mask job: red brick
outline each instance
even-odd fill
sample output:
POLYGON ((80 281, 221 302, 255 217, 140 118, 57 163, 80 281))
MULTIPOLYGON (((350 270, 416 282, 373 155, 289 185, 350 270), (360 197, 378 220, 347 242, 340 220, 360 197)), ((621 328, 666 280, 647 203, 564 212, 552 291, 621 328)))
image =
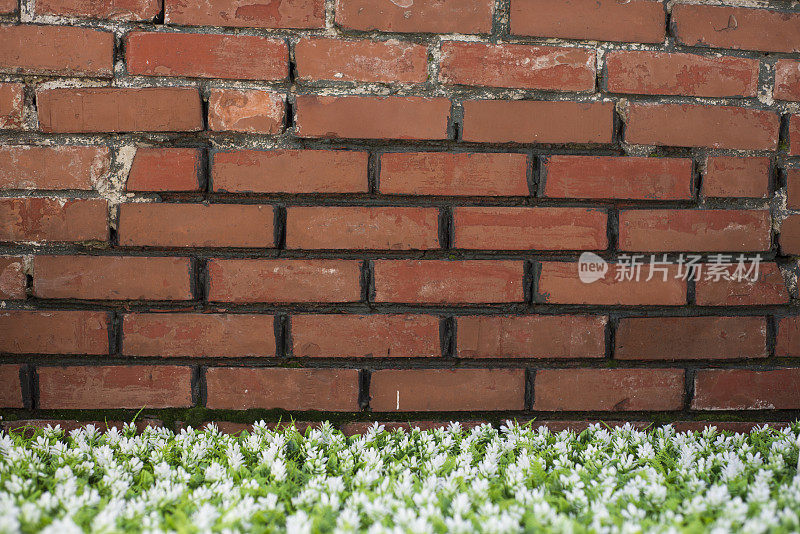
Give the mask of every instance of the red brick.
POLYGON ((424 83, 427 79, 427 66, 428 52, 426 46, 393 40, 387 41, 354 40, 350 41, 325 38, 303 38, 295 46, 295 59, 297 66, 297 79, 311 81, 321 80, 374 82, 387 83, 424 83))
POLYGON ((775 65, 775 86, 773 94, 774 98, 781 100, 787 100, 800 101, 800 61, 785 59, 779 59, 775 65))
POLYGON ((314 207, 289 207, 287 211, 286 234, 286 248, 293 249, 422 250, 439 248, 438 231, 439 210, 435 208, 401 207, 340 207, 316 206, 314 207))
POLYGON ((123 322, 123 339, 122 354, 132 356, 175 357, 274 357, 276 353, 274 331, 274 316, 268 315, 173 313, 136 313, 125 315, 123 322))
POLYGON ((787 208, 795 210, 800 209, 800 169, 797 168, 793 169, 787 169, 786 172, 787 186, 786 190, 787 202, 787 208))
POLYGON ((213 155, 212 176, 213 190, 222 192, 289 193, 301 194, 306 193, 368 193, 367 169, 368 157, 367 152, 334 150, 273 150, 267 151, 237 150, 229 152, 218 152, 213 155))
POLYGON ((554 155, 542 158, 542 171, 540 180, 543 184, 543 196, 555 198, 626 199, 657 200, 687 200, 693 198, 692 185, 692 160, 687 158, 662 158, 554 155))
POLYGON ((292 353, 294 357, 349 358, 413 358, 440 357, 439 334, 439 319, 433 316, 419 315, 336 315, 296 315, 291 318, 292 353))
MULTIPOLYGON (((785 304, 789 303, 789 296, 783 276, 776 264, 761 262, 758 271, 757 281, 739 280, 734 279, 728 280, 711 278, 707 279, 708 269, 707 265, 701 266, 701 274, 696 283, 696 301, 699 306, 739 306, 785 304)), ((731 266, 724 269, 730 277, 735 275, 737 267, 736 259, 731 266)))
POLYGON ((161 9, 161 0, 45 0, 37 0, 34 6, 36 14, 99 19, 108 19, 120 21, 148 21, 157 17, 161 9))
POLYGON ((676 4, 672 10, 672 19, 677 40, 681 43, 691 46, 707 46, 721 48, 782 52, 800 52, 800 14, 775 10, 722 6, 676 4))
POLYGON ((762 317, 638 317, 640 318, 621 318, 616 334, 616 346, 614 358, 625 360, 673 360, 763 358, 767 356, 766 347, 766 320, 762 317))
POLYGON ((790 140, 789 155, 800 155, 800 115, 791 115, 789 123, 789 138, 790 140))
POLYGON ((209 129, 213 131, 228 131, 264 134, 276 134, 283 131, 285 118, 285 96, 273 92, 257 90, 212 89, 209 98, 208 119, 209 129))
POLYGON ((526 143, 611 143, 613 132, 613 103, 595 103, 536 101, 471 100, 463 102, 464 116, 463 141, 503 143, 507 142, 526 143))
POLYGON ((137 148, 126 184, 126 190, 131 191, 199 191, 200 154, 197 149, 189 148, 137 148))
POLYGON ((775 352, 778 357, 800 357, 800 317, 796 316, 782 317, 778 322, 776 341, 776 347, 775 352))
POLYGON ((542 262, 538 290, 546 303, 561 304, 624 305, 681 305, 686 304, 687 285, 685 280, 675 278, 678 269, 669 266, 666 281, 661 272, 656 271, 652 279, 648 280, 649 272, 647 267, 642 267, 640 280, 616 280, 615 264, 610 264, 605 277, 591 283, 584 283, 579 279, 578 263, 562 262, 542 262))
POLYGON ((519 207, 457 207, 454 211, 454 247, 464 249, 495 250, 591 250, 604 249, 608 246, 607 233, 607 216, 604 210, 588 208, 539 207, 535 208, 519 207))
POLYGON ((142 366, 82 366, 38 367, 39 395, 39 407, 43 409, 94 409, 127 408, 127 409, 185 407, 192 407, 191 388, 192 371, 191 367, 140 365, 142 366))
POLYGON ((34 295, 40 298, 51 298, 92 300, 192 300, 190 285, 190 264, 188 258, 172 257, 75 256, 36 256, 34 260, 34 295))
POLYGON ((0 71, 18 74, 50 74, 54 75, 111 77, 113 73, 113 56, 114 38, 112 33, 83 28, 64 26, 23 25, 0 25, 0 71))
POLYGON ((491 33, 494 7, 494 0, 418 0, 414 3, 404 2, 376 2, 372 0, 336 0, 335 15, 336 24, 345 28, 365 31, 374 30, 394 32, 457 33, 491 33))
POLYGON ((492 196, 529 196, 527 177, 527 157, 523 154, 423 152, 424 153, 385 153, 380 156, 380 192, 384 194, 415 195, 492 196))
POLYGON ((629 0, 623 3, 616 0, 574 0, 567 2, 553 2, 549 0, 511 0, 510 20, 512 34, 576 39, 652 43, 661 43, 665 36, 665 17, 662 2, 658 0, 629 0))
POLYGON ((41 90, 37 93, 40 127, 42 131, 52 133, 132 132, 143 131, 197 131, 203 129, 202 107, 197 89, 184 87, 131 88, 101 87, 97 88, 65 88, 41 90))
POLYGON ((800 408, 800 369, 779 369, 766 371, 710 369, 698 371, 695 380, 695 394, 691 408, 698 410, 774 410, 788 409, 795 410, 800 408))
POLYGON ((14 13, 18 11, 18 0, 0 0, 0 13, 7 14, 14 13))
POLYGON ((469 316, 457 318, 457 356, 463 358, 600 358, 605 357, 605 331, 607 320, 606 316, 562 315, 538 315, 536 316, 469 316))
POLYGON ((359 382, 357 369, 245 368, 209 368, 206 373, 207 391, 208 399, 206 405, 212 409, 233 409, 240 410, 256 408, 267 409, 281 409, 297 411, 317 410, 336 411, 358 411, 359 382))
POLYGON ((0 151, 0 189, 41 190, 91 190, 93 186, 107 179, 110 163, 109 149, 105 147, 77 146, 1 146, 0 151))
POLYGON ((633 144, 698 147, 726 148, 748 150, 776 150, 778 141, 779 118, 775 112, 741 107, 679 104, 630 104, 627 110, 625 141, 633 144))
POLYGON ((558 91, 593 91, 595 87, 596 71, 596 54, 593 49, 505 44, 498 45, 472 42, 446 41, 442 43, 439 80, 446 84, 536 89, 558 91))
POLYGON ((0 300, 24 299, 26 295, 26 276, 23 270, 22 257, 0 256, 0 300))
POLYGON ((325 24, 325 13, 324 0, 214 0, 210 2, 197 2, 193 0, 165 0, 165 22, 169 24, 211 26, 270 28, 323 28, 325 24))
POLYGON ((270 248, 274 246, 273 207, 268 205, 146 203, 145 203, 120 204, 119 211, 119 244, 123 246, 188 247, 249 247, 270 248))
POLYGON ((683 407, 684 391, 684 371, 680 369, 556 369, 554 370, 537 370, 535 376, 533 409, 544 411, 659 411, 678 410, 683 407))
POLYGON ((209 300, 217 302, 357 302, 361 298, 359 262, 346 260, 224 259, 216 259, 209 262, 210 288, 209 300))
POLYGON ((608 79, 607 87, 610 92, 619 93, 698 96, 705 97, 756 97, 758 89, 759 60, 743 58, 730 56, 716 57, 708 57, 692 54, 655 52, 649 51, 613 51, 606 56, 606 66, 608 79))
POLYGON ((104 355, 109 353, 109 313, 98 311, 48 311, 14 310, 0 313, 0 352, 20 354, 75 354, 104 355))
POLYGON ((85 200, 81 199, 70 200, 32 197, 4 198, 0 200, 0 241, 17 242, 63 242, 108 241, 109 237, 108 222, 108 201, 92 199, 85 200))
POLYGON ((23 408, 24 404, 22 396, 21 381, 22 366, 9 364, 7 365, 0 365, 0 407, 5 408, 23 408))
POLYGON ((380 370, 372 372, 370 382, 370 407, 373 412, 426 411, 475 411, 524 410, 525 372, 521 369, 460 369, 456 370, 444 369, 414 370, 380 370))
POLYGON ((24 85, 16 83, 0 83, 0 130, 7 129, 21 129, 23 124, 24 104, 24 85))
POLYGON ((374 264, 375 294, 375 302, 418 303, 434 304, 523 302, 524 298, 523 285, 523 262, 517 261, 468 260, 464 261, 430 260, 376 260, 374 264))
POLYGON ((284 41, 257 36, 195 33, 133 32, 127 36, 125 51, 128 73, 132 75, 239 79, 244 80, 282 80, 288 78, 288 47, 284 41))
POLYGON ((771 245, 771 218, 768 210, 699 210, 689 209, 681 210, 656 209, 652 210, 624 210, 619 213, 619 250, 631 251, 662 252, 675 251, 767 251, 771 245))
POLYGON ((447 139, 448 119, 450 112, 450 102, 447 98, 394 97, 324 96, 302 95, 297 97, 296 134, 301 137, 332 138, 405 139, 426 140, 447 139))
POLYGON ((706 168, 702 183, 702 192, 705 197, 732 197, 763 198, 768 197, 770 165, 770 159, 766 157, 749 157, 718 156, 706 158, 706 168))
POLYGON ((781 251, 785 254, 790 255, 800 255, 800 214, 790 214, 782 223, 779 239, 781 251))

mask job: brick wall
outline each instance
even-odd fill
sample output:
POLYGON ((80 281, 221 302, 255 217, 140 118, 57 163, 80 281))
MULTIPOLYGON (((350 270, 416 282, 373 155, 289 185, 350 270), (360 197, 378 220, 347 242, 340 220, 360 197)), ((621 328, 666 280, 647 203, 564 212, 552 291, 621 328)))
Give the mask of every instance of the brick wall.
POLYGON ((363 421, 519 420, 786 421, 800 414, 800 327, 796 282, 800 249, 800 6, 779 0, 738 2, 635 0, 127 0, 0 0, 0 412, 5 420, 129 418, 144 406, 147 417, 168 421, 334 420, 353 429, 363 421), (634 255, 656 255, 668 276, 619 281, 615 274, 634 255), (578 277, 578 258, 591 251, 610 263, 607 276, 589 285, 578 277), (720 253, 749 267, 759 253, 758 275, 744 281, 719 275, 720 253), (686 253, 715 276, 681 277, 686 253))

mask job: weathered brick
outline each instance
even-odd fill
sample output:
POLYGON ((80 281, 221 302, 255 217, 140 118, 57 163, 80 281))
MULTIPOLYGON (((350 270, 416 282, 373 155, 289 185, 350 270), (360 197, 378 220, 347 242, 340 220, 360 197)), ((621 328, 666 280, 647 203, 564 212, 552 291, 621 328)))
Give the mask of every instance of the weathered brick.
POLYGON ((787 180, 786 195, 787 207, 794 210, 800 209, 800 168, 786 169, 786 182, 787 180))
POLYGON ((468 100, 463 103, 464 115, 463 140, 473 142, 514 143, 611 143, 613 134, 613 104, 607 102, 595 103, 540 101, 468 100))
POLYGON ((769 185, 770 161, 769 157, 748 157, 715 156, 706 158, 706 168, 702 183, 702 194, 707 197, 731 197, 764 198, 768 195, 769 185))
POLYGON ((26 276, 23 270, 23 260, 21 257, 5 256, 0 256, 0 300, 5 300, 24 299, 26 295, 26 276))
POLYGON ((458 317, 456 322, 457 344, 457 355, 461 358, 600 358, 605 357, 605 332, 607 321, 606 316, 570 315, 536 315, 534 316, 472 316, 458 317))
POLYGON ((215 131, 228 131, 263 134, 276 134, 283 131, 285 118, 285 95, 259 90, 217 89, 211 89, 209 98, 208 121, 209 129, 215 131))
MULTIPOLYGON (((699 306, 740 306, 786 304, 790 301, 784 277, 776 264, 762 261, 758 266, 757 277, 752 263, 745 263, 743 274, 752 268, 753 272, 739 280, 736 276, 738 264, 734 258, 734 263, 720 270, 730 279, 718 278, 715 274, 710 275, 708 264, 701 266, 701 274, 696 283, 696 301, 699 306)), ((717 265, 713 268, 720 271, 717 265)))
POLYGON ((775 354, 779 357, 796 357, 800 356, 800 317, 795 316, 784 317, 779 319, 777 329, 775 354))
POLYGON ((405 2, 375 2, 371 0, 336 0, 335 13, 336 24, 345 28, 365 31, 374 30, 394 32, 457 33, 487 33, 491 32, 494 7, 494 0, 418 0, 412 4, 405 2))
POLYGON ((282 80, 288 77, 289 57, 286 41, 258 36, 192 33, 138 32, 128 34, 125 48, 127 69, 130 75, 220 78, 247 80, 282 80))
POLYGON ((409 250, 434 249, 439 247, 438 232, 439 209, 433 208, 403 207, 351 207, 313 206, 311 207, 289 207, 287 211, 286 234, 286 247, 290 249, 312 249, 409 250))
POLYGON ((190 285, 190 264, 188 258, 172 257, 77 256, 38 256, 34 258, 34 275, 33 294, 40 298, 80 299, 85 300, 190 300, 192 296, 190 285))
POLYGON ((767 356, 766 347, 767 326, 764 317, 639 317, 620 319, 615 338, 616 342, 614 358, 626 360, 677 360, 763 358, 767 356))
POLYGON ((249 247, 270 248, 274 246, 273 207, 267 205, 146 203, 128 203, 119 206, 119 245, 126 246, 184 247, 249 247))
POLYGON ((527 157, 523 154, 469 153, 447 153, 441 152, 411 153, 383 153, 380 158, 380 192, 384 194, 415 195, 492 196, 527 196, 529 192, 527 178, 527 157))
POLYGON ((352 315, 332 314, 330 315, 295 315, 291 317, 292 353, 294 357, 347 358, 410 358, 440 357, 439 336, 439 319, 433 316, 421 315, 352 315))
POLYGON ((245 259, 214 259, 209 262, 210 289, 209 300, 217 302, 357 302, 361 298, 359 262, 347 260, 304 260, 262 259, 249 260, 245 259))
POLYGON ((206 373, 207 391, 208 399, 206 405, 212 409, 231 409, 242 410, 254 408, 296 410, 294 411, 319 410, 350 412, 359 410, 358 398, 359 394, 358 369, 307 369, 273 368, 209 368, 206 373))
POLYGON ((44 311, 22 310, 10 310, 0 313, 0 352, 19 354, 76 354, 103 355, 109 353, 109 316, 107 312, 99 311, 72 311, 60 310, 44 311))
POLYGON ((76 199, 70 200, 34 197, 0 199, 0 241, 13 242, 65 242, 108 241, 109 237, 107 201, 95 199, 76 199))
POLYGON ((137 148, 126 183, 126 190, 131 191, 199 191, 200 161, 200 154, 197 149, 189 148, 137 148))
POLYGON ((375 293, 375 302, 418 303, 433 304, 522 302, 524 298, 523 283, 523 262, 519 261, 465 260, 467 261, 417 260, 375 260, 374 265, 375 293))
POLYGON ((785 254, 800 255, 800 214, 792 214, 782 221, 780 235, 779 239, 781 251, 785 254))
POLYGON ((439 79, 442 83, 449 84, 535 89, 558 91, 593 91, 595 87, 596 71, 596 54, 593 49, 507 44, 497 45, 473 42, 445 41, 442 45, 439 79))
POLYGON ((23 124, 24 106, 24 85, 17 83, 0 83, 0 130, 4 130, 21 129, 23 124))
POLYGON ((410 369, 408 370, 380 370, 372 372, 370 382, 370 407, 373 412, 468 411, 524 410, 525 374, 524 369, 410 369))
POLYGON ((135 313, 125 315, 123 321, 123 337, 122 354, 130 356, 175 357, 274 357, 276 353, 274 330, 274 317, 270 315, 233 314, 161 313, 135 313))
POLYGON ((800 100, 800 61, 787 59, 779 59, 775 65, 775 87, 773 93, 774 98, 782 100, 787 100, 796 101, 800 100))
POLYGON ((107 179, 110 163, 109 148, 102 146, 1 146, 0 151, 0 189, 41 190, 91 190, 93 186, 107 179))
POLYGON ((0 407, 5 408, 23 408, 24 404, 22 394, 22 384, 21 380, 22 366, 15 364, 7 364, 5 365, 0 365, 0 407))
POLYGON ((55 75, 111 77, 113 73, 113 54, 114 38, 112 33, 85 28, 63 26, 23 25, 0 25, 0 72, 20 74, 48 74, 55 75))
POLYGON ((165 22, 169 24, 212 26, 269 28, 323 28, 325 24, 325 11, 324 0, 214 0, 210 2, 197 2, 193 0, 163 0, 165 7, 165 22))
POLYGON ((0 0, 0 13, 5 14, 11 14, 17 12, 19 8, 18 0, 0 0))
POLYGON ((739 369, 726 370, 722 369, 698 370, 695 380, 694 388, 695 394, 691 408, 698 410, 763 410, 786 409, 795 410, 800 408, 800 369, 780 369, 765 371, 759 371, 739 369))
POLYGON ((680 369, 554 369, 554 370, 536 370, 534 389, 535 395, 533 409, 544 411, 647 411, 654 410, 663 411, 678 410, 683 407, 684 391, 684 371, 680 369))
POLYGON ((554 155, 541 158, 542 168, 540 184, 544 197, 563 198, 670 200, 687 200, 692 198, 692 160, 687 158, 662 158, 554 155))
POLYGON ((37 0, 34 5, 34 11, 38 14, 97 19, 107 19, 121 21, 144 21, 151 20, 158 16, 161 9, 161 0, 37 0))

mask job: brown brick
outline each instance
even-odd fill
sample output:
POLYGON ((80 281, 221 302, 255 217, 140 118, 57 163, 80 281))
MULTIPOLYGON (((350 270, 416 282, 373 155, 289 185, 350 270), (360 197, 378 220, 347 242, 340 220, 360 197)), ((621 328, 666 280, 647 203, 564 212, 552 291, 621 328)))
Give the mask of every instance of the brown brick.
POLYGON ((36 14, 98 19, 107 19, 121 21, 146 21, 151 20, 158 16, 161 9, 161 0, 37 0, 34 6, 36 14))
POLYGON ((5 408, 23 408, 24 404, 22 394, 21 381, 22 365, 8 364, 6 365, 0 365, 0 407, 5 408))
POLYGON ((517 261, 468 260, 464 261, 430 260, 375 260, 374 265, 375 293, 375 302, 416 303, 437 304, 522 302, 524 298, 523 285, 523 262, 517 261))
POLYGON ((131 132, 144 131, 197 131, 203 128, 202 107, 197 89, 184 87, 131 88, 101 87, 97 88, 65 88, 41 90, 37 93, 40 127, 44 132, 53 133, 131 132))
POLYGON ((438 231, 439 210, 435 208, 401 207, 349 207, 315 206, 313 207, 289 207, 287 211, 286 234, 286 249, 297 249, 422 250, 439 248, 438 231))
MULTIPOLYGON (((701 275, 696 282, 696 301, 699 306, 739 306, 785 304, 789 303, 789 297, 785 281, 778 267, 775 263, 760 262, 758 269, 758 278, 754 281, 746 280, 706 278, 709 273, 707 266, 701 267, 701 275)), ((738 265, 735 258, 732 265, 724 269, 729 278, 735 276, 738 265)), ((752 265, 746 264, 745 271, 752 265)))
POLYGON ((54 311, 10 310, 0 314, 0 352, 19 354, 75 354, 104 355, 109 353, 109 316, 107 312, 95 311, 54 311))
POLYGON ((779 239, 781 251, 785 254, 790 255, 800 255, 800 214, 790 214, 782 221, 779 239))
POLYGON ((444 369, 411 369, 409 370, 380 370, 372 372, 370 383, 370 407, 373 412, 468 411, 524 410, 525 374, 523 369, 460 369, 456 370, 444 369))
POLYGON ((539 101, 469 100, 463 103, 464 115, 463 140, 473 142, 514 143, 611 143, 613 132, 613 103, 594 103, 539 101))
POLYGON ((796 316, 782 317, 778 323, 776 341, 776 356, 781 357, 800 357, 800 317, 796 316))
POLYGON ((23 259, 20 257, 4 256, 0 256, 0 300, 24 299, 26 295, 26 276, 23 270, 23 259))
POLYGON ((778 141, 779 118, 775 112, 741 107, 679 104, 642 104, 629 104, 627 111, 625 141, 632 144, 696 147, 726 148, 748 150, 776 150, 778 141))
POLYGON ((39 393, 39 406, 43 409, 94 409, 127 408, 127 409, 185 407, 192 407, 191 388, 192 367, 139 365, 141 366, 84 366, 38 367, 39 393))
POLYGON ((83 28, 64 26, 23 25, 0 25, 0 72, 20 74, 49 74, 54 75, 111 77, 113 74, 113 56, 114 38, 112 33, 83 28))
POLYGON ((528 208, 523 207, 456 207, 454 211, 454 247, 465 249, 494 250, 591 250, 604 249, 608 246, 607 233, 607 216, 605 211, 591 208, 547 207, 528 208))
POLYGON ((657 209, 653 210, 624 210, 619 213, 619 249, 627 251, 663 252, 674 251, 767 251, 771 245, 771 218, 768 210, 702 210, 688 209, 680 210, 657 209))
POLYGON ((0 83, 0 130, 7 129, 21 129, 23 124, 24 104, 24 85, 16 83, 0 83))
POLYGON ((128 34, 125 48, 128 73, 132 75, 219 78, 246 80, 282 80, 288 78, 288 48, 284 40, 264 38, 260 36, 189 33, 133 32, 128 34))
POLYGON ((625 2, 614 0, 575 0, 568 2, 553 2, 549 0, 511 0, 511 30, 512 34, 577 39, 650 43, 661 43, 665 36, 665 17, 662 2, 658 0, 629 0, 625 2))
POLYGON ((781 100, 800 101, 800 61, 787 59, 779 59, 775 65, 775 86, 773 94, 774 98, 781 100))
POLYGON ((77 199, 71 200, 34 197, 4 198, 0 200, 0 241, 15 242, 64 242, 107 241, 109 237, 108 222, 108 208, 107 201, 94 199, 77 199))
POLYGON ((285 118, 285 96, 273 92, 257 90, 211 89, 209 98, 208 119, 209 129, 215 131, 228 131, 264 134, 276 134, 283 131, 285 118))
POLYGON ((273 315, 172 313, 136 313, 125 315, 123 321, 123 337, 122 354, 132 356, 177 357, 274 357, 276 353, 274 329, 274 319, 273 315))
POLYGON ((203 204, 149 203, 132 203, 119 205, 119 244, 123 246, 188 247, 250 247, 269 248, 274 247, 273 207, 268 205, 203 204))
POLYGON ((702 192, 705 197, 737 197, 764 198, 768 196, 770 165, 770 159, 766 157, 746 157, 716 156, 707 158, 705 174, 702 183, 702 192))
POLYGON ((556 369, 554 370, 537 370, 535 376, 533 409, 544 411, 659 411, 678 410, 683 407, 684 391, 684 371, 680 369, 556 369))
POLYGON ((306 193, 355 193, 368 191, 367 172, 368 153, 358 151, 326 150, 273 150, 267 151, 237 150, 229 152, 218 152, 213 155, 212 176, 213 190, 222 192, 289 193, 301 194, 306 193))
POLYGON ((794 210, 800 209, 800 168, 793 169, 787 169, 786 171, 787 189, 786 187, 787 205, 788 208, 794 210))
POLYGON ((209 300, 216 302, 357 302, 361 299, 360 278, 360 265, 358 261, 340 260, 226 259, 214 259, 209 262, 210 289, 209 300))
POLYGON ((371 0, 336 0, 335 15, 336 24, 345 28, 365 31, 374 30, 394 32, 457 33, 489 33, 492 28, 494 2, 490 0, 418 0, 412 4, 405 2, 375 2, 371 0))
POLYGON ((0 189, 41 190, 91 190, 93 186, 107 179, 110 163, 109 148, 102 146, 98 147, 88 146, 1 146, 0 151, 0 189))
POLYGON ((263 28, 323 28, 325 24, 325 13, 324 0, 215 0, 211 2, 197 2, 193 0, 165 0, 165 21, 169 24, 208 26, 246 27, 263 28))
POLYGON ((709 57, 691 54, 644 51, 615 51, 606 55, 607 87, 610 92, 619 93, 696 96, 705 97, 756 97, 758 89, 759 60, 729 56, 717 57, 709 57))
POLYGON ((498 45, 472 42, 444 41, 441 48, 441 62, 439 80, 446 84, 534 89, 558 91, 593 91, 595 87, 596 71, 596 54, 593 49, 507 44, 498 45))
POLYGON ((75 256, 36 256, 34 260, 34 277, 33 294, 40 298, 50 298, 94 300, 192 300, 190 285, 190 264, 188 258, 172 257, 75 256))
POLYGON ((295 59, 297 66, 297 78, 306 81, 328 80, 333 81, 351 81, 393 83, 424 83, 427 79, 427 64, 428 52, 426 47, 414 43, 395 41, 344 40, 325 38, 303 38, 295 46, 295 59))
POLYGON ((663 158, 555 155, 542 158, 542 171, 540 179, 543 196, 554 198, 625 199, 658 200, 687 200, 692 198, 692 160, 687 158, 663 158))
POLYGON ((18 0, 0 0, 0 13, 9 14, 17 12, 19 7, 18 4, 18 0))
POLYGON ((642 268, 640 280, 617 280, 615 276, 615 264, 609 264, 608 271, 604 277, 591 283, 583 283, 579 277, 579 264, 568 262, 542 262, 538 288, 544 302, 556 304, 626 305, 686 305, 686 280, 676 279, 677 269, 669 266, 666 281, 661 272, 655 272, 652 279, 647 280, 649 274, 647 266, 642 268))
POLYGON ((536 315, 534 316, 466 316, 457 318, 457 356, 463 358, 600 358, 605 357, 605 332, 607 320, 606 316, 564 315, 536 315))
POLYGON ((126 184, 126 190, 131 191, 199 191, 200 154, 197 149, 189 148, 137 148, 126 184))
POLYGON ((335 315, 294 315, 291 319, 292 352, 294 357, 349 358, 413 358, 440 357, 439 334, 439 319, 433 316, 419 315, 335 315))
POLYGON ((777 410, 786 409, 795 410, 800 408, 800 369, 779 369, 766 371, 710 369, 698 371, 695 380, 695 394, 691 408, 698 410, 777 410))
POLYGON ((621 318, 617 329, 615 358, 625 360, 673 360, 763 358, 767 356, 766 347, 766 320, 762 317, 641 317, 639 318, 621 318))
POLYGON ((415 195, 492 196, 529 196, 527 178, 527 157, 523 154, 469 153, 455 153, 433 152, 411 153, 383 153, 380 158, 380 192, 384 194, 415 195))
POLYGON ((229 409, 242 410, 255 408, 268 409, 281 409, 297 411, 317 410, 351 412, 359 410, 358 398, 359 394, 358 370, 354 369, 231 368, 212 368, 207 370, 206 375, 208 398, 206 405, 212 409, 229 409))

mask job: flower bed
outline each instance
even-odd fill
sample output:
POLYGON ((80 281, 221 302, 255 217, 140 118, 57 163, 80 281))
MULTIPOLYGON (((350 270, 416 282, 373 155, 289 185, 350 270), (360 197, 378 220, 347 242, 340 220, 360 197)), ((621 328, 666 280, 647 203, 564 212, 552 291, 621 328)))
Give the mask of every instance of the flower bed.
POLYGON ((303 435, 292 428, 274 431, 261 424, 238 436, 224 435, 212 427, 204 431, 186 430, 176 434, 162 428, 148 428, 139 436, 132 425, 102 433, 91 427, 66 433, 51 426, 31 436, 0 434, 0 532, 140 531, 230 531, 509 532, 538 530, 615 532, 658 531, 797 531, 800 527, 800 477, 798 473, 798 423, 783 430, 760 428, 749 434, 719 433, 713 427, 701 432, 677 433, 669 426, 644 433, 625 427, 610 430, 598 424, 579 434, 532 429, 509 423, 498 430, 486 424, 465 432, 457 423, 444 430, 387 432, 376 426, 364 435, 348 438, 326 424, 303 435))

